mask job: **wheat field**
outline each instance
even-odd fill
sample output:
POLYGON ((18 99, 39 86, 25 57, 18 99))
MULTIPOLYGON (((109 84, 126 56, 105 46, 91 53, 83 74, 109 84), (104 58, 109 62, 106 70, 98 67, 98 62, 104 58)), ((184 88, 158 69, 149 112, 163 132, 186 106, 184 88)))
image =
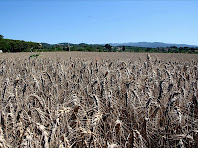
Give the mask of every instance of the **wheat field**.
POLYGON ((126 53, 97 53, 75 52, 57 52, 53 53, 41 53, 39 57, 35 58, 28 58, 32 53, 10 53, 0 54, 0 147, 5 148, 15 147, 25 148, 27 147, 62 148, 128 148, 178 147, 182 148, 189 147, 195 148, 198 146, 198 55, 186 54, 168 54, 126 53))

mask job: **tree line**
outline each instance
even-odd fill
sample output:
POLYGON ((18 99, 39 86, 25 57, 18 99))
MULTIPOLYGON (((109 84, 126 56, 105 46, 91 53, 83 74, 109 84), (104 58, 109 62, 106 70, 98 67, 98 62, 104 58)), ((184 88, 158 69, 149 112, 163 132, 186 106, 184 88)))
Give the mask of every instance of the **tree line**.
POLYGON ((40 44, 38 43, 33 42, 29 42, 21 40, 20 40, 4 39, 4 36, 2 35, 0 35, 0 50, 2 50, 4 52, 21 52, 30 51, 35 49, 39 49, 40 48, 40 44))
POLYGON ((196 47, 179 47, 179 48, 175 46, 167 47, 150 48, 146 47, 125 46, 112 46, 109 44, 102 45, 100 44, 90 44, 82 43, 78 44, 64 43, 54 44, 42 43, 28 42, 21 40, 4 39, 3 35, 0 35, 0 50, 2 50, 4 52, 36 52, 55 51, 79 51, 98 52, 154 52, 173 53, 198 53, 198 48, 196 47))

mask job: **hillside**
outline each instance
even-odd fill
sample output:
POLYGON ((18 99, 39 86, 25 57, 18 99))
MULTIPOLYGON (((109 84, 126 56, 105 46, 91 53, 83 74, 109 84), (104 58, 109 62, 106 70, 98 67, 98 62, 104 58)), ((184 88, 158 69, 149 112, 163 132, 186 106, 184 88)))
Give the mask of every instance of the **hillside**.
POLYGON ((194 45, 180 44, 173 44, 158 42, 141 42, 133 43, 135 42, 131 42, 127 43, 108 43, 112 46, 129 46, 144 47, 154 48, 161 47, 166 47, 175 46, 179 48, 180 47, 198 47, 198 46, 194 45))

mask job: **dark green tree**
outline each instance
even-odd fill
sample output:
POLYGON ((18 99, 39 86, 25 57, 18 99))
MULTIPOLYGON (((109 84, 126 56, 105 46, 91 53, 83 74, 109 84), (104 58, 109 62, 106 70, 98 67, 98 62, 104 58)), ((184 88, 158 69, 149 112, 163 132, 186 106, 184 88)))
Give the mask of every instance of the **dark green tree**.
POLYGON ((4 38, 4 36, 0 34, 0 40, 4 38))
POLYGON ((125 51, 126 49, 124 45, 122 48, 122 51, 125 51))
POLYGON ((112 47, 110 44, 107 44, 104 46, 106 50, 111 51, 112 47))

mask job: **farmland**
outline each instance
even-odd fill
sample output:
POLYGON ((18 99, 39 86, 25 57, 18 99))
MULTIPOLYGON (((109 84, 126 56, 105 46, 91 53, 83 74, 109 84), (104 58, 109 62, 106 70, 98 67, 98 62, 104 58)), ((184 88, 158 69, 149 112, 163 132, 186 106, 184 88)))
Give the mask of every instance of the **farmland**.
POLYGON ((107 147, 111 148, 152 147, 198 147, 198 55, 192 54, 148 53, 130 53, 124 52, 120 53, 88 52, 45 52, 36 57, 30 57, 33 53, 6 53, 0 54, 0 147, 58 147, 62 148, 79 147, 107 147))

